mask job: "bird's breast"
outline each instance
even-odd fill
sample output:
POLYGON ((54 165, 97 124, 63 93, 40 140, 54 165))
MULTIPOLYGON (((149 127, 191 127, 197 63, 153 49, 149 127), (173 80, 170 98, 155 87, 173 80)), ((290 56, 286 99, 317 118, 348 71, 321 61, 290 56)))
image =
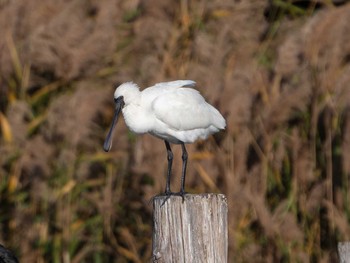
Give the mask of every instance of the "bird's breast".
POLYGON ((149 132, 150 126, 152 122, 152 119, 150 115, 149 115, 139 107, 136 105, 129 105, 125 107, 124 107, 122 111, 126 125, 131 131, 137 134, 143 134, 149 132))

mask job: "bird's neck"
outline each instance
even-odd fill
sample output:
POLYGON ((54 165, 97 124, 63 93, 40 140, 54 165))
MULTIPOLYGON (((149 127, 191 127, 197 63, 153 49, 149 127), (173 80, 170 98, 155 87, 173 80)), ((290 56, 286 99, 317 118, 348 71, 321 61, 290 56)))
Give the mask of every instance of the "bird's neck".
POLYGON ((149 130, 149 126, 148 117, 144 110, 143 111, 139 104, 135 104, 133 103, 126 106, 122 110, 125 122, 129 129, 133 132, 137 134, 143 134, 148 132, 149 130))

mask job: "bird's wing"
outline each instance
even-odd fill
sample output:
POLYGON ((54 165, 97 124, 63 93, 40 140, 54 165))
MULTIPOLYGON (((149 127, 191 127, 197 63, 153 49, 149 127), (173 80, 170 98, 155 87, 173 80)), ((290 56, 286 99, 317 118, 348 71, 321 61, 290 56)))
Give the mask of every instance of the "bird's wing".
POLYGON ((183 131, 201 128, 206 128, 213 124, 213 117, 215 110, 218 114, 217 110, 207 103, 197 90, 189 88, 179 88, 166 93, 164 93, 156 97, 152 103, 152 110, 154 113, 156 118, 169 126, 169 128, 176 130, 183 131))
POLYGON ((175 80, 177 81, 163 82, 155 84, 155 87, 161 87, 166 88, 164 87, 171 88, 190 87, 194 87, 196 84, 196 82, 191 80, 175 80))

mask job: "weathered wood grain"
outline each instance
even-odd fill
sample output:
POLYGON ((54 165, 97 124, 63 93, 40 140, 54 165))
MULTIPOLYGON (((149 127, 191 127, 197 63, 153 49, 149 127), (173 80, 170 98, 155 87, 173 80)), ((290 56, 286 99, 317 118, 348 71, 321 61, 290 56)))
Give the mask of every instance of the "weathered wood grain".
POLYGON ((153 218, 154 222, 153 233, 153 255, 152 262, 164 263, 179 262, 192 263, 190 262, 227 263, 228 241, 227 212, 228 212, 226 196, 219 194, 206 194, 198 195, 186 194, 184 200, 178 196, 171 196, 167 201, 165 196, 159 196, 154 198, 153 203, 153 218))
POLYGON ((338 243, 338 247, 339 261, 341 263, 350 263, 350 242, 340 242, 338 243))

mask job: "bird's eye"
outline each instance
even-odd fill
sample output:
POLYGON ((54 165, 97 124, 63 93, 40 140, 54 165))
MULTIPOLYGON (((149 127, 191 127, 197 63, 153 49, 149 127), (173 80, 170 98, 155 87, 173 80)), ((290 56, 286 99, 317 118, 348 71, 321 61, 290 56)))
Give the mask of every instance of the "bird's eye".
POLYGON ((121 107, 125 106, 124 105, 124 97, 122 96, 118 96, 120 97, 114 98, 115 103, 122 106, 121 107))
POLYGON ((117 103, 118 103, 118 102, 123 100, 123 96, 118 96, 120 97, 114 98, 114 102, 117 103))

